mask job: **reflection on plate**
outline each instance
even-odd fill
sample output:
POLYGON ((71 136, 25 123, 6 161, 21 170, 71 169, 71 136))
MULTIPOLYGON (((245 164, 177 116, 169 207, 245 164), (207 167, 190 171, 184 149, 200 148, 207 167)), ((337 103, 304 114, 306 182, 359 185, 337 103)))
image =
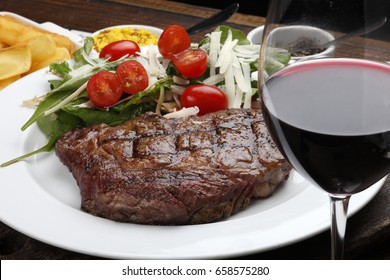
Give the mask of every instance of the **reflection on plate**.
MULTIPOLYGON (((301 240, 327 229, 330 223, 327 195, 309 184, 294 171, 290 178, 271 198, 256 201, 247 209, 223 221, 209 224, 186 226, 153 226, 119 223, 96 217, 81 211, 79 191, 71 174, 58 160, 53 153, 46 153, 22 162, 0 169, 0 220, 21 232, 34 238, 59 247, 87 254, 112 258, 172 259, 189 258, 223 258, 269 250, 301 240)), ((12 84, 0 93, 0 131, 6 132, 0 138, 0 163, 4 162, 14 157, 30 151, 44 144, 46 139, 35 125, 23 133, 20 128, 33 112, 31 108, 22 107, 23 100, 44 94, 48 89, 47 70, 40 70, 12 84)), ((367 203, 379 191, 384 179, 373 187, 351 198, 350 213, 354 213, 367 203)))

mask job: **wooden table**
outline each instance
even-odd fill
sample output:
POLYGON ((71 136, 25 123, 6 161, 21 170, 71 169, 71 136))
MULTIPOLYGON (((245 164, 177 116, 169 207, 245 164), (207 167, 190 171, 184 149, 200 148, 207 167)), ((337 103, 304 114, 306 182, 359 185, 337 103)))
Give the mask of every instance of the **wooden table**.
MULTIPOLYGON (((109 0, 105 1, 91 0, 37 0, 33 1, 23 0, 9 0, 0 2, 0 11, 7 11, 19 14, 37 22, 53 22, 65 28, 91 32, 109 26, 123 24, 143 24, 152 25, 162 28, 174 23, 179 24, 187 28, 207 17, 217 12, 218 10, 159 0, 109 0)), ((360 211, 349 219, 347 228, 346 259, 390 259, 390 179, 385 184, 373 200, 360 211)), ((77 253, 50 246, 18 232, 0 222, 0 259, 96 259, 96 257, 77 253)), ((329 248, 330 239, 327 231, 308 239, 289 246, 267 252, 242 256, 241 259, 328 259, 330 255, 329 248)), ((252 29, 264 23, 264 18, 237 13, 225 23, 246 33, 252 29)), ((205 33, 212 30, 211 29, 192 36, 192 41, 198 41, 203 38, 205 33)))

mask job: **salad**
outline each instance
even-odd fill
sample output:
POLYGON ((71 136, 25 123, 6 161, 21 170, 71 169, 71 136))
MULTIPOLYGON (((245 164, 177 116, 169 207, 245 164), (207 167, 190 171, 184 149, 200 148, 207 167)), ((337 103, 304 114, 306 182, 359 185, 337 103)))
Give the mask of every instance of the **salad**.
MULTIPOLYGON (((41 152, 51 151, 57 141, 65 132, 77 127, 86 127, 96 124, 105 123, 111 126, 116 126, 147 111, 153 111, 167 118, 176 118, 194 115, 200 115, 215 111, 231 108, 249 108, 253 97, 257 92, 257 81, 253 77, 258 67, 259 46, 250 44, 246 37, 241 31, 225 26, 219 26, 199 43, 191 43, 189 36, 184 28, 178 25, 171 25, 164 30, 159 39, 158 46, 150 46, 142 50, 137 44, 131 41, 118 41, 107 45, 98 55, 93 50, 94 42, 92 38, 85 38, 84 46, 75 52, 73 60, 50 64, 49 71, 57 77, 49 81, 51 90, 43 96, 25 102, 36 107, 34 113, 22 127, 23 132, 35 122, 48 138, 47 144, 36 150, 2 164, 2 167, 6 166, 41 152)), ((289 53, 277 51, 270 63, 271 67, 284 67, 290 59, 289 53)))

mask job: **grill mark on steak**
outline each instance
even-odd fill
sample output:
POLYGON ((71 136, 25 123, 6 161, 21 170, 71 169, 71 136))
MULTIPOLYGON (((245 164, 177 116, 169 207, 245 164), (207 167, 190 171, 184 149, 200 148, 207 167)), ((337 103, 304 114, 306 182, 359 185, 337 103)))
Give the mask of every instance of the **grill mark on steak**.
POLYGON ((266 128, 261 114, 251 109, 231 109, 201 116, 182 119, 166 119, 154 113, 148 113, 128 121, 117 127, 112 127, 102 124, 88 128, 71 130, 57 141, 55 149, 57 155, 73 174, 79 186, 82 199, 82 209, 95 215, 122 222, 149 224, 194 224, 212 222, 228 217, 248 206, 253 197, 267 197, 273 193, 277 185, 287 179, 291 168, 271 140, 266 128))

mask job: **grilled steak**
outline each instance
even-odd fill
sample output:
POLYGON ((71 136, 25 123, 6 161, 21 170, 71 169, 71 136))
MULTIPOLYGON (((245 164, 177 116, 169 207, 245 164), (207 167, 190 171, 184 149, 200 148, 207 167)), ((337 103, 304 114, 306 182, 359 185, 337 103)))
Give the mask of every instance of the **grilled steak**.
POLYGON ((57 141, 55 150, 61 161, 70 169, 80 188, 82 199, 82 209, 95 215, 118 221, 148 224, 194 224, 212 222, 227 217, 248 206, 252 197, 266 197, 273 193, 277 185, 288 177, 291 168, 272 142, 264 124, 261 114, 250 109, 231 109, 201 116, 182 119, 167 119, 153 113, 148 113, 128 121, 117 127, 110 127, 104 124, 70 131, 57 141))

